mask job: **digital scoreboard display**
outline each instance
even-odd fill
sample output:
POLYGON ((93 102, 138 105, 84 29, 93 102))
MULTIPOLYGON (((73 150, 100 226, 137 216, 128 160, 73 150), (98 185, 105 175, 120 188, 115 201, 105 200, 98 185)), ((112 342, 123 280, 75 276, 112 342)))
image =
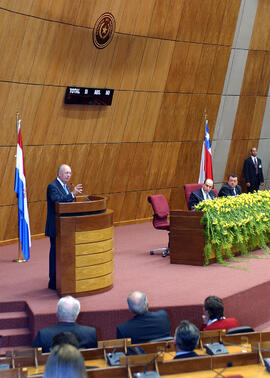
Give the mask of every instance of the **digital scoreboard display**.
POLYGON ((72 86, 66 88, 66 91, 64 101, 65 104, 71 104, 94 105, 100 105, 109 106, 111 105, 114 91, 113 89, 101 88, 96 88, 74 87, 70 87, 72 86))

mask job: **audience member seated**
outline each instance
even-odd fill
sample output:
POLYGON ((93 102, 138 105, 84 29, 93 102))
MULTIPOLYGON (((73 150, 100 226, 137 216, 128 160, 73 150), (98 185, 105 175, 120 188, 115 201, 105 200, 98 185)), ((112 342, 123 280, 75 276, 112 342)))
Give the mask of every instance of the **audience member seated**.
POLYGON ((79 349, 80 345, 78 340, 74 333, 68 332, 62 332, 58 334, 57 334, 53 337, 52 344, 52 348, 53 348, 58 345, 67 344, 71 345, 78 349, 79 349))
POLYGON ((239 195, 242 193, 242 189, 241 188, 238 184, 238 176, 234 174, 230 174, 228 177, 228 179, 227 183, 222 186, 218 194, 219 197, 235 196, 239 195))
POLYGON ((213 181, 210 179, 206 179, 203 184, 201 189, 197 190, 192 192, 189 198, 189 202, 188 206, 189 210, 194 210, 196 205, 200 202, 204 200, 212 200, 216 198, 216 193, 212 190, 213 186, 213 181))
POLYGON ((146 294, 139 291, 134 291, 128 296, 127 300, 129 309, 134 316, 133 318, 117 326, 117 338, 131 338, 133 344, 136 343, 145 343, 158 338, 162 338, 171 336, 171 326, 170 321, 168 315, 165 310, 161 310, 154 312, 148 311, 148 303, 146 294))
POLYGON ((174 339, 175 348, 176 352, 174 359, 180 359, 184 358, 199 357, 194 350, 197 346, 200 336, 200 332, 198 328, 192 323, 184 319, 176 329, 174 339))
POLYGON ((45 369, 43 376, 45 378, 86 378, 87 376, 86 370, 83 357, 78 349, 71 345, 67 344, 62 344, 54 347, 48 359, 46 364, 45 369))
POLYGON ((203 324, 200 329, 204 331, 213 330, 224 329, 226 330, 240 326, 235 318, 226 318, 224 315, 224 305, 222 299, 216 296, 210 296, 205 299, 204 306, 204 313, 202 317, 203 319, 203 324))
POLYGON ((57 317, 59 321, 57 325, 41 329, 38 333, 33 344, 34 348, 41 347, 43 353, 49 352, 52 346, 54 336, 62 332, 70 332, 74 334, 78 339, 80 348, 93 348, 97 347, 97 340, 96 329, 92 327, 84 326, 77 324, 76 321, 80 311, 80 302, 76 299, 70 296, 62 297, 58 302, 57 307, 57 317))

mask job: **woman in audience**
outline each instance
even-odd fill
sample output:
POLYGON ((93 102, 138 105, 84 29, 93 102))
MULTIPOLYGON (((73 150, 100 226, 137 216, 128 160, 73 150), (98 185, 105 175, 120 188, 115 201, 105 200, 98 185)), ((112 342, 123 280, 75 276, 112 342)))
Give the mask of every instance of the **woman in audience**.
POLYGON ((87 376, 85 367, 84 360, 79 350, 73 346, 68 344, 62 344, 54 347, 46 364, 45 370, 43 376, 45 378, 86 378, 87 376))

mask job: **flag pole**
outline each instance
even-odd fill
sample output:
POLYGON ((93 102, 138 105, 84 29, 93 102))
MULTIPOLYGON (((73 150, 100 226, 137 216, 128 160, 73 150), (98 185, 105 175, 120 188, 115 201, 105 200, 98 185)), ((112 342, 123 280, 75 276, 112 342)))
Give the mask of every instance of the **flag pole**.
MULTIPOLYGON (((21 255, 21 247, 19 231, 19 223, 18 225, 17 233, 18 237, 18 257, 12 260, 14 262, 20 262, 18 263, 26 262, 26 261, 21 255)), ((16 135, 18 138, 18 128, 19 114, 20 113, 16 112, 16 135)), ((19 216, 18 218, 18 223, 19 221, 19 216)), ((16 155, 15 156, 16 158, 16 155)))

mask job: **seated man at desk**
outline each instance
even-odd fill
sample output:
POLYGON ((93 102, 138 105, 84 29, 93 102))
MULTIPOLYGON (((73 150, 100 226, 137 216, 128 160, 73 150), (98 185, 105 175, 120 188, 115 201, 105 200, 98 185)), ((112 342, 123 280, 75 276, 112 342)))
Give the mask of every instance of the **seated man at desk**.
POLYGON ((146 294, 139 291, 134 291, 128 296, 127 300, 130 312, 135 316, 133 318, 117 326, 117 338, 131 338, 132 344, 137 343, 146 343, 152 340, 160 338, 166 338, 171 336, 171 326, 169 318, 167 313, 165 310, 161 310, 153 312, 148 311, 148 303, 146 294))
POLYGON ((204 304, 204 312, 202 316, 203 320, 203 324, 201 327, 201 331, 214 330, 223 329, 227 330, 240 326, 235 318, 226 318, 224 315, 224 304, 221 298, 214 296, 210 296, 205 299, 204 304))
POLYGON ((216 193, 212 190, 213 186, 213 181, 210 179, 206 179, 203 184, 201 189, 197 190, 192 192, 189 198, 189 204, 188 206, 189 210, 194 210, 195 206, 200 202, 204 200, 214 200, 212 199, 216 198, 216 193))
POLYGON ((228 179, 227 183, 222 186, 219 192, 218 196, 220 197, 225 196, 225 197, 230 196, 236 196, 242 194, 242 191, 241 186, 238 185, 238 176, 234 174, 230 174, 228 177, 228 179))
POLYGON ((175 348, 176 352, 174 359, 178 359, 196 357, 200 356, 193 350, 197 347, 200 335, 200 330, 192 323, 184 319, 176 329, 174 339, 175 348))

